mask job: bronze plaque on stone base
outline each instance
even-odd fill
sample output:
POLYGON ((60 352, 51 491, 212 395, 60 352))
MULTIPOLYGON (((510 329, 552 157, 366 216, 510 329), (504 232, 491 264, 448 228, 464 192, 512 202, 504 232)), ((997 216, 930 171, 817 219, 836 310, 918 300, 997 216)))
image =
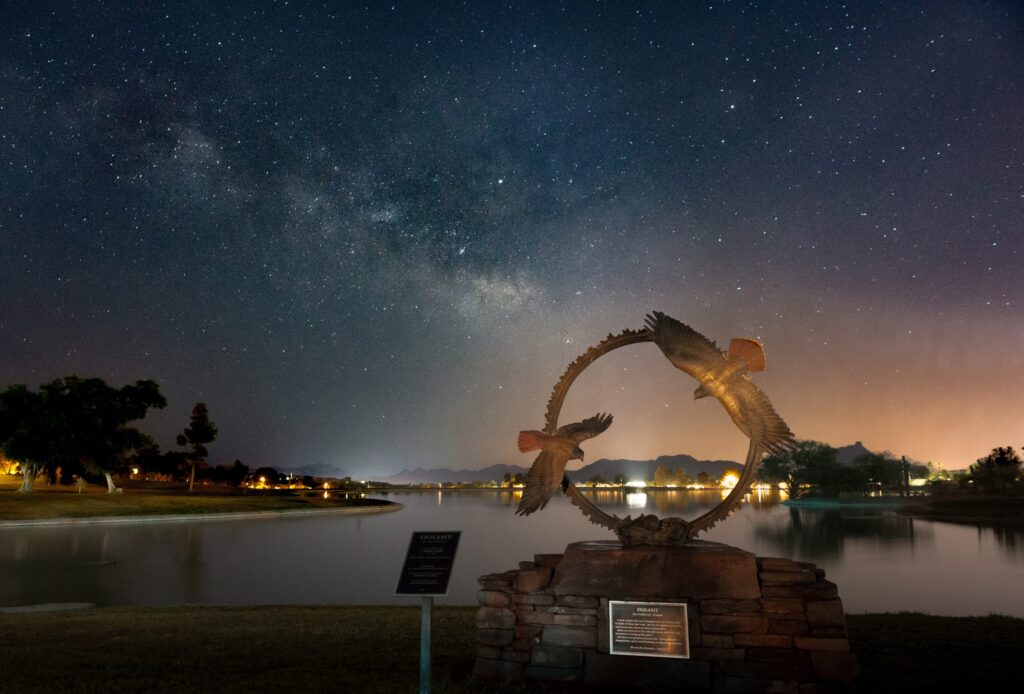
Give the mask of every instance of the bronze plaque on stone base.
POLYGON ((687 607, 685 603, 614 601, 609 601, 609 652, 614 655, 624 655, 686 659, 690 657, 687 621, 687 607))

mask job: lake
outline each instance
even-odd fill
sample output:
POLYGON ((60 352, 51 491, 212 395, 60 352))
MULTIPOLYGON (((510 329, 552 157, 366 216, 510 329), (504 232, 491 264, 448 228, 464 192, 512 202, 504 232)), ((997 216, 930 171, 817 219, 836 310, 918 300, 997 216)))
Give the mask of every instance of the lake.
MULTIPOLYGON (((459 530, 463 531, 449 596, 437 600, 445 604, 475 604, 478 575, 515 568, 536 553, 558 553, 572 541, 613 538, 608 531, 592 525, 563 497, 557 497, 542 511, 525 518, 513 515, 519 494, 493 491, 431 491, 374 495, 405 504, 401 511, 369 515, 322 515, 229 521, 156 522, 133 525, 83 525, 0 529, 0 606, 63 602, 87 602, 99 605, 242 604, 416 604, 418 599, 392 596, 412 530, 459 530)), ((702 537, 768 556, 781 556, 814 562, 837 584, 848 612, 917 611, 947 615, 1024 614, 1024 532, 975 528, 906 518, 886 509, 793 508, 782 505, 777 495, 755 493, 735 515, 702 537)), ((718 491, 663 491, 633 494, 606 490, 595 497, 604 508, 621 516, 642 513, 695 517, 720 499, 718 491)))

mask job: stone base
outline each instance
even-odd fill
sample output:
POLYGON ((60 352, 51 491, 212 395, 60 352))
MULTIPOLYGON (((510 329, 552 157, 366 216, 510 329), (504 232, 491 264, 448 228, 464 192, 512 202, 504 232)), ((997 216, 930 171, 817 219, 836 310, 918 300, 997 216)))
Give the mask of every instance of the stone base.
POLYGON ((539 555, 516 570, 481 576, 477 620, 479 648, 473 675, 482 679, 576 682, 619 690, 812 693, 844 691, 859 671, 855 656, 850 652, 843 609, 835 586, 812 564, 776 558, 759 558, 735 547, 693 540, 685 545, 624 547, 615 542, 582 542, 569 545, 564 555, 539 555), (609 654, 608 600, 632 600, 687 603, 690 659, 670 659, 609 654))

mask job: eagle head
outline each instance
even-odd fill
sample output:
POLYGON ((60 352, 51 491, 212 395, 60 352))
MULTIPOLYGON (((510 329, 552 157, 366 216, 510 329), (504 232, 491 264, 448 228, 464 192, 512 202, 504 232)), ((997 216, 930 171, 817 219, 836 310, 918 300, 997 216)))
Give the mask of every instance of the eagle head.
POLYGON ((575 446, 569 459, 577 459, 582 462, 584 459, 584 452, 579 446, 575 446))

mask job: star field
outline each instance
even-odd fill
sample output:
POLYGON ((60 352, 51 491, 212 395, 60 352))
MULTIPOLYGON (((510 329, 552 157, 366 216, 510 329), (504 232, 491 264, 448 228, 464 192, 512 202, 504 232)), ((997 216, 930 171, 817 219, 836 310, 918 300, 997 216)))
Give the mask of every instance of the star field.
MULTIPOLYGON (((540 425, 550 387, 569 361, 607 333, 640 326, 649 310, 664 310, 722 344, 738 334, 764 340, 769 368, 756 378, 797 435, 843 445, 859 439, 869 447, 962 468, 997 445, 1022 445, 1024 305, 1021 279, 1024 256, 1024 12, 1017 3, 366 3, 34 3, 0 5, 0 384, 39 383, 74 372, 121 383, 153 377, 171 404, 144 423, 166 450, 197 400, 206 401, 220 430, 211 460, 371 477, 417 466, 480 467, 498 462, 529 463, 514 448, 515 431, 540 425)), ((740 458, 745 448, 723 413, 689 398, 693 387, 652 349, 637 348, 590 369, 567 401, 565 419, 608 410, 616 425, 587 449, 588 460, 685 452, 701 457, 740 458)))

